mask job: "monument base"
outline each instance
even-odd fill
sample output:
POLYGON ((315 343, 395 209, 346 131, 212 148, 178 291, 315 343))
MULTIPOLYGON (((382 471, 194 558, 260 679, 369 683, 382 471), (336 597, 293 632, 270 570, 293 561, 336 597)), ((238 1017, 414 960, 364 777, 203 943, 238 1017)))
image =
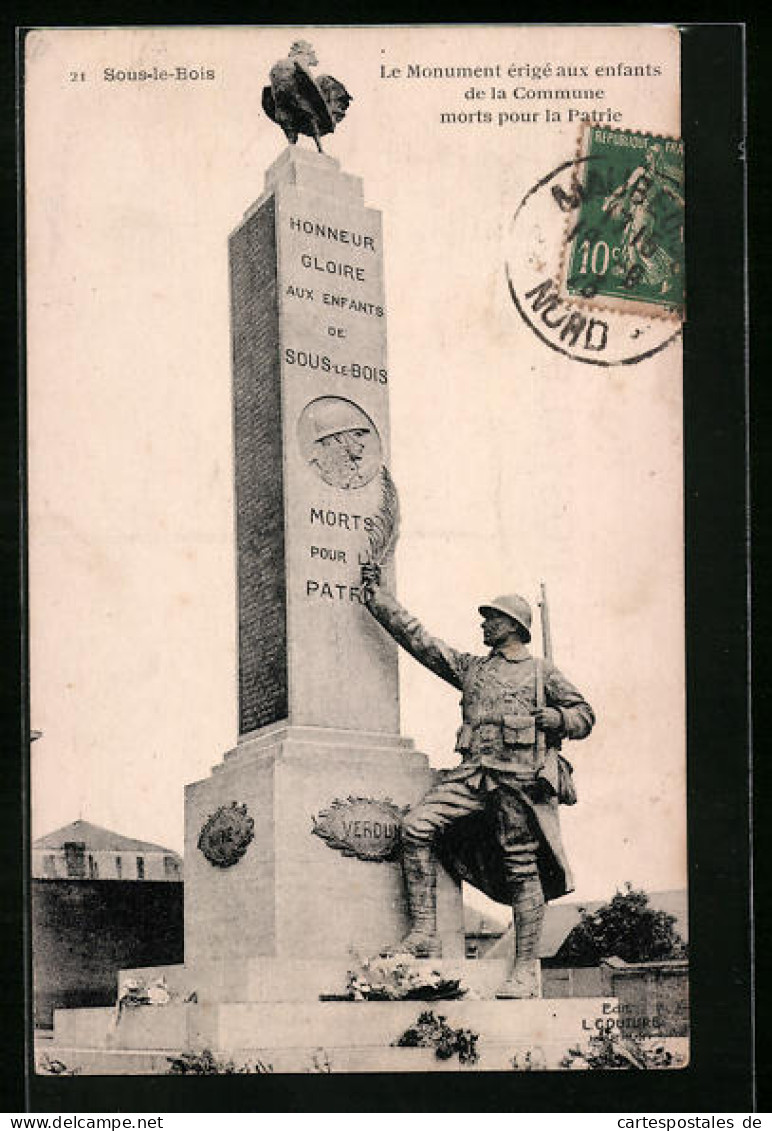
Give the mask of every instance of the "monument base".
MULTIPOLYGON (((206 1049, 238 1065, 260 1061, 277 1072, 362 1072, 449 1071, 472 1068, 484 1071, 511 1070, 513 1057, 522 1061, 527 1053, 534 1068, 557 1069, 570 1048, 585 1043, 614 1012, 615 999, 570 999, 499 1001, 303 1002, 288 1008, 285 1002, 244 1002, 150 1006, 126 1010, 117 1023, 115 1009, 56 1010, 54 1040, 45 1042, 47 1054, 84 1073, 147 1073, 168 1071, 168 1057, 206 1049), (440 1060, 431 1048, 398 1047, 395 1043, 426 1009, 443 1016, 452 1027, 468 1029, 479 1035, 477 1063, 462 1067, 456 1057, 440 1060)), ((474 964, 497 967, 498 976, 503 972, 499 962, 474 964)))
MULTIPOLYGON (((224 1002, 283 1003, 311 1002, 345 995, 347 991, 347 973, 358 965, 355 959, 291 960, 257 958, 236 965, 213 963, 194 969, 181 965, 121 970, 119 977, 119 997, 128 981, 136 980, 142 985, 151 985, 162 977, 173 1000, 180 1002, 192 997, 198 1004, 212 1004, 224 1002)), ((472 999, 492 999, 511 968, 511 962, 504 960, 464 960, 444 959, 409 959, 412 968, 427 974, 439 969, 447 980, 459 980, 472 999)))
MULTIPOLYGON (((352 953, 366 957, 396 943, 408 930, 398 846, 400 813, 423 796, 435 779, 426 756, 415 751, 411 740, 380 733, 276 724, 244 738, 214 769, 210 777, 185 787, 185 966, 194 979, 238 984, 245 963, 257 959, 306 960, 339 959, 351 965, 352 953), (252 837, 241 856, 226 865, 211 862, 200 835, 214 813, 232 811, 234 803, 251 823, 252 837), (332 809, 340 816, 337 839, 319 836, 323 815, 332 809), (390 849, 382 834, 389 827, 395 851, 385 859, 371 856, 379 848, 390 849), (369 821, 361 819, 368 806, 392 816, 369 821)), ((437 889, 437 922, 446 958, 463 958, 465 951, 461 886, 440 868, 437 889)), ((252 999, 241 982, 239 1000, 252 999)))
POLYGON ((464 999, 372 1002, 339 1000, 347 991, 347 972, 398 941, 408 928, 399 860, 368 856, 378 838, 374 819, 368 824, 357 805, 408 807, 424 794, 435 778, 427 759, 406 739, 389 735, 280 724, 243 738, 209 777, 186 788, 185 965, 122 971, 121 988, 131 977, 147 987, 163 976, 173 1001, 165 1005, 55 1011, 54 1039, 44 1042, 48 1055, 83 1073, 155 1073, 168 1071, 170 1056, 207 1050, 238 1065, 260 1061, 278 1072, 446 1071, 469 1067, 504 1071, 528 1053, 533 1066, 556 1069, 571 1046, 588 1039, 612 1013, 614 1001, 595 998, 494 1000, 510 964, 506 961, 465 960, 461 886, 441 869, 438 878, 438 929, 443 941, 443 959, 416 963, 462 981, 468 992, 464 999), (433 1049, 400 1047, 396 1043, 427 1009, 479 1035, 479 1059, 474 1066, 461 1066, 457 1058, 438 1060, 433 1049), (201 831, 220 810, 234 812, 250 835, 229 864, 230 834, 207 853, 201 831), (317 836, 324 812, 348 813, 333 837, 317 836))

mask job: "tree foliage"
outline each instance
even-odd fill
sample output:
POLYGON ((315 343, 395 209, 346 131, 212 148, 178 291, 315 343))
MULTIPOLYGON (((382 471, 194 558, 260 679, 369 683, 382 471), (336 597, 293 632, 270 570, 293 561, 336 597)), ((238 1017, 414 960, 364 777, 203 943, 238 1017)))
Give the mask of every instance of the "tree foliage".
POLYGON ((617 892, 609 903, 603 905, 593 912, 584 907, 580 908, 581 919, 564 941, 556 957, 563 964, 573 966, 595 966, 604 958, 617 957, 631 963, 684 957, 686 952, 685 944, 675 928, 675 916, 650 907, 647 894, 642 890, 635 890, 628 881, 623 892, 617 892))

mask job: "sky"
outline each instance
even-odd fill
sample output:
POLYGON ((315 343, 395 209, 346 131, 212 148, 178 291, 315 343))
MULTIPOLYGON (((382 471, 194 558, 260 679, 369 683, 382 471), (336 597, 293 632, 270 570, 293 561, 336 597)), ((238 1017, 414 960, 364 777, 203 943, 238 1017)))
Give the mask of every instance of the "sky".
MULTIPOLYGON (((647 78, 605 77, 603 105, 622 112, 622 127, 678 136, 678 37, 666 28, 497 28, 306 29, 324 71, 344 81, 355 101, 324 149, 364 182, 365 203, 383 212, 392 448, 391 465, 404 516, 396 558, 399 597, 431 630, 463 650, 482 651, 477 605, 498 593, 518 591, 535 600, 541 580, 549 589, 556 661, 594 706, 599 721, 590 739, 569 748, 581 803, 561 815, 579 899, 607 898, 626 881, 654 890, 683 887, 686 878, 681 342, 636 365, 600 370, 550 351, 521 319, 508 297, 505 274, 514 212, 530 186, 576 152, 576 123, 440 121, 440 114, 492 106, 490 86, 505 90, 508 113, 522 112, 512 90, 566 84, 534 75, 535 66, 657 65, 662 74, 647 78), (521 77, 501 81, 404 77, 409 67, 521 67, 521 77), (464 98, 474 85, 486 98, 464 98)), ((235 589, 227 237, 262 191, 264 170, 283 152, 284 136, 263 115, 259 100, 270 66, 299 34, 296 28, 214 28, 37 31, 27 41, 26 127, 31 725, 44 733, 31 749, 33 837, 80 818, 181 850, 184 784, 204 777, 237 742, 235 589), (151 67, 215 73, 213 79, 132 82, 105 75, 151 67)), ((453 765, 458 694, 406 656, 399 658, 402 729, 437 767, 453 765)))

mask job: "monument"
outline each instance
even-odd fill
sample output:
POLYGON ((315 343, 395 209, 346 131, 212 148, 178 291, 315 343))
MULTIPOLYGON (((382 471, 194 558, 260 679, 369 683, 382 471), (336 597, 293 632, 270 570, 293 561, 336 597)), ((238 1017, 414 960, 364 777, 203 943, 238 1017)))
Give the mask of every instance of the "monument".
MULTIPOLYGON (((396 942, 405 926, 398 861, 377 859, 376 841, 396 837, 400 813, 431 783, 428 760, 400 736, 396 645, 385 639, 364 609, 359 577, 382 507, 390 438, 381 215, 364 204, 361 180, 342 172, 333 158, 292 146, 267 170, 265 190, 230 239, 239 654, 239 744, 209 778, 187 788, 186 964, 199 968, 259 958, 351 961, 351 949, 368 955, 396 942), (250 843, 229 867, 211 861, 200 847, 201 831, 209 817, 233 802, 246 807, 240 821, 252 820, 250 843), (332 806, 340 817, 340 836, 350 836, 348 856, 318 832, 332 806), (384 812, 368 813, 367 801, 384 812)), ((444 876, 440 900, 442 937, 449 956, 464 955, 459 888, 444 876)), ((319 962, 319 991, 330 987, 330 963, 319 962)))
MULTIPOLYGON (((55 1023, 57 1054, 100 1072, 122 1057, 134 1057, 132 1072, 159 1070, 167 1051, 210 1048, 241 1060, 257 1053, 278 1071, 307 1071, 314 1048, 330 1050, 337 1071, 418 1070, 453 1067, 424 1050, 391 1047, 422 1009, 417 1001, 359 1002, 320 999, 344 992, 351 964, 397 946, 410 927, 399 859, 401 817, 427 793, 435 779, 427 758, 400 732, 397 646, 366 609, 360 569, 378 557, 384 585, 395 589, 394 566, 382 543, 394 539, 395 510, 390 461, 389 389, 381 216, 364 202, 363 182, 321 151, 318 136, 333 129, 346 94, 318 80, 317 96, 293 57, 272 70, 268 110, 291 142, 266 172, 264 190, 230 236, 230 257, 238 624, 238 743, 208 775, 185 790, 185 966, 122 972, 121 985, 162 979, 169 1004, 142 1009, 57 1011, 55 1023), (314 138, 319 153, 295 144, 299 133, 314 138)), ((553 1065, 603 1003, 580 1000, 503 1002, 471 1000, 442 1003, 450 1021, 479 1029, 488 1045, 484 1068, 505 1068, 516 1046, 541 1045, 553 1065)), ((503 963, 465 963, 461 884, 440 867, 437 876, 436 924, 444 968, 467 974, 479 997, 490 998, 505 972, 503 963)), ((299 54, 310 65, 306 43, 299 54)))

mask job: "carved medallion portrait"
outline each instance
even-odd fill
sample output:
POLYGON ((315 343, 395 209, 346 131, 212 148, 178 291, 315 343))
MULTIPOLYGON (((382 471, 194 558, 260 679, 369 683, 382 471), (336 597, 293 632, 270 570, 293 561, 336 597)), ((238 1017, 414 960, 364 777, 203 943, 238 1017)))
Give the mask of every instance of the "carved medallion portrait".
POLYGON ((375 425, 368 415, 353 402, 343 398, 327 396, 312 400, 302 411, 298 424, 298 437, 302 455, 308 464, 326 484, 344 490, 358 489, 369 483, 378 471, 382 463, 381 440, 375 425))
POLYGON ((210 863, 216 867, 225 868, 236 864, 244 855, 254 836, 254 819, 249 815, 246 804, 240 805, 234 801, 217 809, 208 819, 202 828, 198 840, 198 847, 210 863))

